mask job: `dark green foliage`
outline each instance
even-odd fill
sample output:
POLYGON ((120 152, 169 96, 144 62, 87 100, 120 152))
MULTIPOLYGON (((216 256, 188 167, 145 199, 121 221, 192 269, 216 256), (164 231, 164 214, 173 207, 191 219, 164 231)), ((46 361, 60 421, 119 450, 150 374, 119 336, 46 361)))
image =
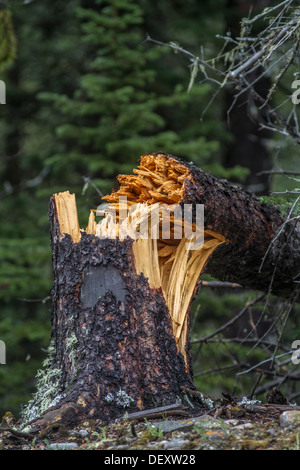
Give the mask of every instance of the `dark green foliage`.
POLYGON ((299 216, 300 208, 299 203, 297 203, 296 197, 299 191, 294 191, 293 194, 277 195, 267 196, 263 196, 260 198, 261 202, 275 206, 278 208, 281 214, 284 219, 299 216))
POLYGON ((138 157, 144 153, 161 150, 167 153, 176 148, 177 154, 204 164, 219 152, 219 143, 214 139, 207 139, 193 122, 202 98, 208 90, 206 85, 197 88, 189 95, 180 83, 164 92, 159 71, 150 66, 155 62, 163 60, 162 52, 145 45, 142 31, 143 21, 143 11, 134 1, 114 1, 109 2, 96 1, 97 8, 77 8, 78 19, 81 23, 82 41, 87 52, 86 71, 80 78, 78 87, 71 97, 65 94, 41 93, 39 98, 51 101, 65 122, 56 128, 56 135, 62 144, 62 153, 58 152, 47 160, 48 164, 54 167, 56 172, 63 172, 72 166, 74 173, 79 176, 84 173, 97 179, 103 193, 107 191, 112 177, 119 173, 130 172, 135 165, 138 157))

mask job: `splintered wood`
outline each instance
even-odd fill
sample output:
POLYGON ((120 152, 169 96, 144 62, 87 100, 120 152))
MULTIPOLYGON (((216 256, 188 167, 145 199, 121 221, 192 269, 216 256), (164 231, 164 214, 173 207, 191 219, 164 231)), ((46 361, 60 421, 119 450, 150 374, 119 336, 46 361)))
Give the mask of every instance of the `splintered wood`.
MULTIPOLYGON (((139 168, 133 170, 134 175, 122 175, 117 178, 121 188, 104 198, 116 209, 117 215, 113 216, 108 212, 106 218, 97 225, 96 234, 101 237, 116 235, 120 237, 127 232, 129 237, 132 230, 134 260, 137 273, 143 273, 148 279, 151 288, 156 289, 161 288, 173 322, 173 330, 178 350, 182 353, 187 363, 187 355, 185 348, 188 332, 188 313, 192 299, 195 294, 200 276, 208 259, 217 247, 227 240, 221 235, 208 230, 204 230, 204 241, 200 249, 190 249, 193 242, 184 236, 183 225, 183 220, 170 215, 170 237, 163 238, 161 204, 167 205, 171 208, 173 204, 179 204, 183 198, 185 179, 191 178, 188 169, 176 161, 162 154, 142 156, 139 168), (128 218, 121 218, 120 213, 122 209, 122 198, 126 198, 128 213, 128 218), (141 224, 145 220, 149 221, 149 214, 151 219, 151 224, 141 224), (133 237, 138 231, 140 236, 133 237), (155 219, 157 224, 152 224, 155 219)), ((89 226, 95 223, 91 220, 89 226)))
POLYGON ((62 234, 66 233, 70 235, 74 243, 78 243, 81 239, 81 235, 79 225, 77 209, 76 204, 75 194, 70 194, 68 190, 54 195, 57 215, 60 228, 60 233, 62 234))
MULTIPOLYGON (((188 316, 192 299, 195 294, 200 276, 209 258, 218 246, 227 241, 222 235, 209 230, 203 230, 203 242, 199 248, 193 249, 194 240, 185 236, 184 224, 187 224, 180 213, 176 215, 173 209, 183 200, 184 190, 184 181, 192 178, 187 167, 165 154, 143 155, 139 168, 133 170, 134 175, 119 175, 118 180, 120 189, 103 198, 106 202, 103 211, 97 213, 105 216, 96 224, 95 212, 91 211, 86 233, 105 238, 118 238, 122 240, 128 237, 133 239, 133 252, 135 267, 138 274, 143 273, 148 280, 150 287, 154 289, 161 289, 172 320, 174 335, 178 351, 181 352, 187 365, 187 354, 185 349, 188 332, 188 316), (167 232, 163 220, 167 212, 169 226, 167 232)), ((61 233, 69 233, 74 243, 79 242, 81 237, 79 226, 75 199, 75 195, 66 192, 55 195, 55 203, 61 233)), ((194 223, 191 228, 195 233, 194 223)))

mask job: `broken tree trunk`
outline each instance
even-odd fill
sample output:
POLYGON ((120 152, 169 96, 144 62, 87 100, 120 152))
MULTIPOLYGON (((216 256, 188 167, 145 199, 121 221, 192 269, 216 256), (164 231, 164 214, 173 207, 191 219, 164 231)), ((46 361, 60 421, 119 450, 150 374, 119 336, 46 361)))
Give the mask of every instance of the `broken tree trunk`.
MULTIPOLYGON (((97 223, 92 210, 86 230, 80 230, 78 220, 75 197, 67 192, 54 195, 50 202, 51 239, 54 279, 52 295, 53 304, 51 341, 44 369, 38 373, 36 395, 23 411, 23 421, 45 425, 52 422, 62 421, 69 427, 85 419, 97 419, 104 423, 123 416, 125 412, 132 412, 181 403, 190 406, 190 399, 185 402, 185 389, 194 389, 189 353, 189 315, 191 303, 199 285, 200 275, 205 271, 224 281, 237 282, 247 287, 270 291, 286 297, 295 294, 298 284, 294 282, 298 276, 299 258, 299 229, 294 223, 285 225, 275 208, 261 204, 255 196, 203 172, 199 169, 173 156, 162 154, 150 154, 142 157, 139 167, 130 175, 119 176, 119 188, 104 198, 111 205, 103 211, 104 218, 97 223), (205 215, 202 242, 191 247, 192 240, 185 233, 183 211, 175 212, 173 208, 187 206, 190 211, 190 227, 195 228, 197 221, 197 205, 204 204, 205 215), (162 206, 169 216, 169 232, 164 231, 162 206)), ((198 398, 192 411, 205 404, 198 398)))

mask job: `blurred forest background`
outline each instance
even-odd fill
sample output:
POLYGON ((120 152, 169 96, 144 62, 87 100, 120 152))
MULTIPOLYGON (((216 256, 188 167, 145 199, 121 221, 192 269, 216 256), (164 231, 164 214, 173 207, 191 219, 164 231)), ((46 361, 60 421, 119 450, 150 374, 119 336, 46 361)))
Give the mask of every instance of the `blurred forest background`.
MULTIPOLYGON (((0 3, 0 79, 6 83, 6 104, 1 106, 0 133, 0 217, 0 339, 6 343, 6 365, 0 365, 0 416, 10 409, 18 417, 21 404, 27 402, 34 391, 34 378, 45 357, 51 330, 51 307, 52 267, 49 241, 48 202, 53 193, 66 190, 76 193, 81 227, 87 226, 89 210, 101 204, 100 191, 103 195, 111 191, 117 174, 132 171, 140 155, 159 151, 173 154, 189 161, 218 177, 225 178, 263 196, 272 196, 272 192, 294 192, 298 180, 285 175, 259 174, 274 169, 299 170, 299 145, 289 138, 262 128, 249 116, 247 98, 243 98, 232 110, 229 126, 226 113, 232 101, 231 89, 223 90, 211 101, 218 86, 198 75, 191 86, 192 63, 188 56, 146 40, 147 35, 161 42, 178 44, 197 55, 204 49, 206 57, 214 58, 223 46, 222 36, 239 34, 240 20, 251 12, 255 14, 274 3, 266 0, 212 0, 208 2, 193 0, 162 0, 158 2, 123 0, 26 0, 0 3)), ((200 390, 218 396, 223 392, 249 396, 255 384, 260 379, 255 395, 259 398, 274 385, 280 386, 290 400, 297 401, 299 374, 296 366, 291 370, 285 360, 289 357, 276 358, 290 350, 293 339, 300 339, 298 308, 276 298, 262 299, 245 308, 248 301, 256 298, 259 294, 238 288, 213 288, 209 278, 204 276, 207 284, 202 287, 193 304, 191 334, 195 381, 200 390), (213 333, 244 309, 245 313, 229 327, 213 333), (261 367, 253 367, 268 358, 261 367)), ((287 74, 281 92, 287 96, 291 91, 292 76, 287 74)))

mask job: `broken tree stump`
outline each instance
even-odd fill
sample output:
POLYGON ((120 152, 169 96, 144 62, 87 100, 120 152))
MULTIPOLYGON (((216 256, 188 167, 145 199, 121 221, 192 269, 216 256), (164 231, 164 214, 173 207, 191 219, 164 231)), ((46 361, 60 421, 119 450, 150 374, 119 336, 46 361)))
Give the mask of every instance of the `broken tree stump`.
MULTIPOLYGON (((106 424, 129 413, 182 403, 189 409, 191 397, 186 402, 185 389, 194 390, 189 352, 189 313, 192 300, 198 288, 201 274, 205 271, 222 281, 237 282, 243 286, 272 292, 285 297, 297 294, 298 285, 295 281, 299 273, 299 229, 295 221, 285 225, 276 208, 260 203, 255 196, 203 172, 199 169, 175 157, 160 153, 143 156, 133 175, 118 176, 119 188, 104 198, 110 204, 100 213, 105 216, 97 223, 92 210, 86 230, 80 230, 75 199, 69 192, 55 194, 50 200, 51 244, 53 255, 52 330, 48 356, 43 369, 37 375, 37 390, 32 401, 23 409, 23 421, 44 425, 60 421, 70 427, 86 419, 96 419, 106 424), (189 228, 197 228, 197 205, 204 205, 205 212, 201 243, 192 245, 196 240, 187 236, 183 209, 176 213, 175 208, 186 206, 190 209, 189 228), (163 229, 164 213, 169 215, 169 232, 163 229)), ((193 412, 206 404, 198 398, 189 411, 193 412)))

